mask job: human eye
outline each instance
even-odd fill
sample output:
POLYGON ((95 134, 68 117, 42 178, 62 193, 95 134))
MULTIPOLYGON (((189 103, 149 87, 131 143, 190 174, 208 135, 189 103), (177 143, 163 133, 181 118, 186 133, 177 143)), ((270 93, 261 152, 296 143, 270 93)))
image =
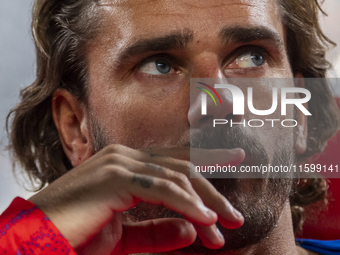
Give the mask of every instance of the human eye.
POLYGON ((169 57, 163 56, 155 56, 150 58, 149 58, 144 61, 139 65, 138 70, 141 73, 148 75, 156 76, 160 76, 172 74, 177 72, 173 66, 172 61, 169 57))
POLYGON ((263 50, 255 49, 253 50, 248 50, 240 54, 234 59, 232 63, 229 63, 226 67, 226 69, 234 69, 251 68, 255 68, 261 66, 265 63, 266 58, 265 53, 263 50))

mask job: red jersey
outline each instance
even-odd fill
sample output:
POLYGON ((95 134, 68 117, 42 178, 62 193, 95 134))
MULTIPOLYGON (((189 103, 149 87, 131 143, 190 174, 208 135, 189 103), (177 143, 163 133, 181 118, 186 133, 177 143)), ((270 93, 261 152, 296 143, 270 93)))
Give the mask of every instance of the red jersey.
POLYGON ((39 208, 32 203, 21 198, 15 198, 11 204, 7 209, 0 217, 0 254, 34 255, 41 254, 62 254, 75 255, 76 253, 72 248, 68 242, 49 219, 39 208))

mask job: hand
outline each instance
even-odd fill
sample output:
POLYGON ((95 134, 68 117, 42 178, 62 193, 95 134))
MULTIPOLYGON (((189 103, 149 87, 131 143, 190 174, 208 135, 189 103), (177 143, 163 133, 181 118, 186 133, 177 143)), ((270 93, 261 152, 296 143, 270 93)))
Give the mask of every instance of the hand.
MULTIPOLYGON (((190 171, 194 167, 186 160, 190 158, 190 149, 169 148, 141 151, 118 145, 110 145, 51 184, 45 189, 32 197, 30 201, 37 205, 51 220, 78 253, 83 254, 120 254, 150 252, 162 252, 182 248, 191 244, 198 233, 204 245, 210 248, 219 248, 223 246, 224 240, 214 223, 218 220, 225 228, 237 228, 242 226, 244 219, 216 189, 205 178, 190 178, 190 171), (187 219, 159 219, 126 225, 122 221, 121 213, 137 205, 141 201, 163 205, 172 210, 183 215, 187 219)), ((211 150, 196 149, 195 151, 205 163, 211 162, 239 164, 244 158, 244 151, 240 149, 226 150, 227 149, 211 150)))

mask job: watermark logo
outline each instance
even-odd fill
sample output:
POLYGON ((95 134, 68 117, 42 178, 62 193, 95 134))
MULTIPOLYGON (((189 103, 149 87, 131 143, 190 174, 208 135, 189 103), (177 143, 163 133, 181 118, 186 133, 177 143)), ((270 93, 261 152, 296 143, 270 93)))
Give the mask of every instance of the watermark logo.
MULTIPOLYGON (((202 115, 206 115, 207 113, 207 95, 208 94, 211 97, 215 104, 216 107, 217 105, 216 101, 215 99, 211 92, 210 92, 206 89, 199 87, 195 87, 205 92, 208 93, 206 94, 202 94, 201 96, 202 104, 202 112, 201 110, 202 115)), ((211 86, 207 84, 201 82, 197 82, 197 83, 202 85, 208 88, 209 89, 214 92, 214 93, 217 97, 218 98, 221 105, 222 106, 223 106, 222 101, 219 95, 215 89, 211 86)))
MULTIPOLYGON (((312 115, 306 108, 303 104, 308 103, 311 98, 311 93, 307 89, 298 87, 285 87, 281 89, 281 115, 287 115, 287 105, 291 104, 296 106, 304 115, 308 116, 312 115), (294 93, 304 94, 306 96, 303 98, 287 98, 287 94, 294 93)), ((222 102, 220 97, 215 88, 220 89, 227 89, 231 92, 233 100, 233 115, 244 115, 245 109, 245 97, 242 90, 235 85, 225 84, 215 84, 214 89, 213 87, 201 82, 196 82, 205 86, 215 93, 219 100, 222 107, 222 102)), ((253 88, 249 87, 247 89, 248 94, 247 103, 249 111, 255 115, 264 116, 269 115, 275 112, 278 106, 278 88, 272 88, 272 105, 270 109, 265 110, 261 110, 255 109, 253 102, 253 88)), ((207 95, 202 93, 201 98, 201 115, 207 115, 207 95)), ((212 94, 208 90, 203 88, 197 87, 207 93, 213 100, 216 107, 217 105, 216 100, 212 94)))

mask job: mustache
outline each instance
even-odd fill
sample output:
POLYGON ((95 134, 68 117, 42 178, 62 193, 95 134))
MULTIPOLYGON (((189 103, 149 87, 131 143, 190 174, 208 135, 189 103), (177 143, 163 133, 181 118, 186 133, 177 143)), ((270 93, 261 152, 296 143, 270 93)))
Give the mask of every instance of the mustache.
POLYGON ((254 136, 246 132, 242 129, 238 127, 214 127, 208 126, 198 130, 190 130, 190 142, 188 142, 183 146, 189 148, 212 149, 225 149, 242 148, 246 154, 246 158, 250 158, 254 160, 255 164, 260 164, 267 165, 269 161, 267 153, 262 143, 254 136))

